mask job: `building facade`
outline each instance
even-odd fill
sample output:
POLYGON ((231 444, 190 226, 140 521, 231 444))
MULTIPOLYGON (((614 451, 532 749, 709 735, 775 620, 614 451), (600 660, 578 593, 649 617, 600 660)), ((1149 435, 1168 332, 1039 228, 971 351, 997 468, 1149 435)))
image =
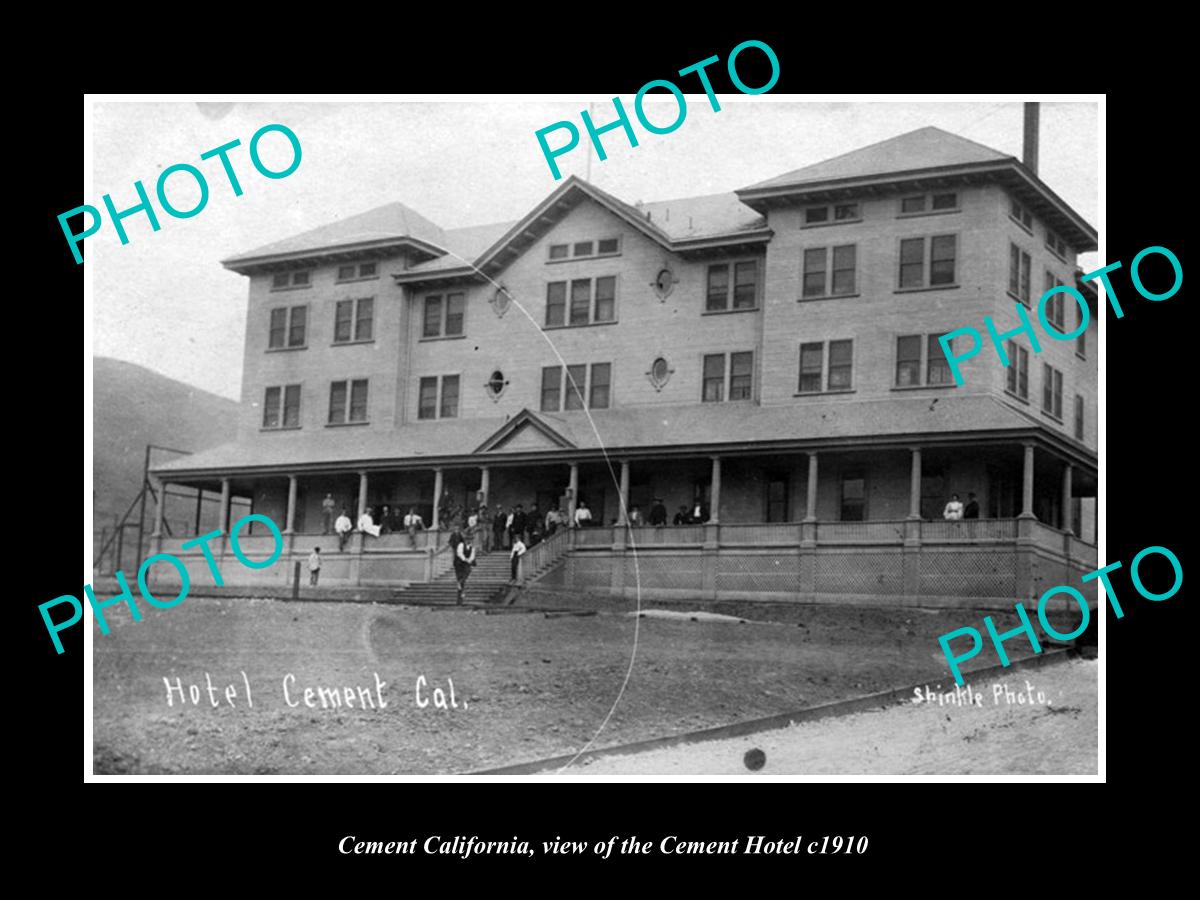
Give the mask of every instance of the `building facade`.
MULTIPOLYGON (((398 203, 224 261, 250 282, 239 440, 156 469, 160 482, 183 484, 243 499, 280 525, 288 557, 338 549, 323 532, 322 501, 329 494, 353 519, 370 507, 395 533, 354 535, 344 551, 328 553, 323 577, 328 583, 400 585, 429 579, 444 567, 445 530, 431 529, 413 547, 397 521, 411 509, 445 529, 444 509, 474 505, 590 508, 593 525, 557 537, 553 552, 564 560, 545 580, 572 590, 674 596, 731 596, 1005 605, 1095 567, 1097 466, 1097 296, 1085 285, 1091 322, 1076 339, 1041 339, 1037 353, 1024 333, 1007 340, 1008 366, 988 348, 961 365, 964 383, 956 386, 937 336, 991 317, 1003 331, 1018 328, 1017 303, 1035 320, 1039 298, 1049 286, 1077 284, 1076 254, 1096 249, 1096 231, 1018 160, 935 128, 926 128, 727 194, 632 205, 570 177, 519 221, 447 231, 398 203), (701 509, 700 521, 657 528, 629 526, 633 507, 645 518, 656 498, 670 511, 701 509), (981 519, 956 523, 941 518, 950 495, 976 495, 981 519)), ((196 581, 210 581, 202 554, 160 528, 160 546, 184 559, 196 581)), ((1069 297, 1048 305, 1048 317, 1063 334, 1076 330, 1080 313, 1069 297)), ((243 546, 274 542, 258 525, 243 546)), ((283 582, 290 565, 256 576, 283 582)))

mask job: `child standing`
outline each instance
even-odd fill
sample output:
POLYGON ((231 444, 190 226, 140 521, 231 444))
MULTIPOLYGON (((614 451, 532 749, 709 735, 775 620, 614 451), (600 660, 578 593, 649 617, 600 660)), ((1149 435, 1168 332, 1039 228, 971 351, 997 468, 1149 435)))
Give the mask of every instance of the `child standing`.
POLYGON ((316 546, 308 558, 308 566, 310 574, 310 586, 317 586, 318 582, 321 565, 320 548, 316 546))

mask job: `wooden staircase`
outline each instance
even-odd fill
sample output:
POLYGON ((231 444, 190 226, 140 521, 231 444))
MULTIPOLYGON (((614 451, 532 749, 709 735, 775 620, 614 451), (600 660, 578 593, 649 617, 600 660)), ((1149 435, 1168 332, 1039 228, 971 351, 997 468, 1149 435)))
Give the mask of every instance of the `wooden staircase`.
MULTIPOLYGON (((494 604, 501 602, 511 586, 510 579, 511 565, 508 551, 497 551, 488 554, 478 553, 476 564, 468 580, 464 596, 464 603, 474 605, 494 604)), ((457 601, 458 586, 454 570, 452 569, 428 583, 413 583, 392 593, 392 602, 425 605, 454 605, 457 601)), ((561 561, 561 557, 542 567, 541 571, 531 572, 525 561, 530 559, 531 554, 526 554, 521 568, 522 583, 527 584, 549 571, 561 561)))

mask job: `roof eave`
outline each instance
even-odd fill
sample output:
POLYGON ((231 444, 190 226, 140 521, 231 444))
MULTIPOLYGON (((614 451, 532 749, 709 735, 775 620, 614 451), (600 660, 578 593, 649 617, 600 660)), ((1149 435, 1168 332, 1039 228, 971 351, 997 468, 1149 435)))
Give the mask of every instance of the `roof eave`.
POLYGON ((344 244, 335 244, 281 253, 270 253, 251 256, 234 256, 221 261, 222 266, 239 274, 250 274, 256 270, 268 266, 297 263, 345 254, 354 254, 374 251, 409 248, 438 257, 446 255, 445 250, 429 242, 409 236, 398 236, 344 244))

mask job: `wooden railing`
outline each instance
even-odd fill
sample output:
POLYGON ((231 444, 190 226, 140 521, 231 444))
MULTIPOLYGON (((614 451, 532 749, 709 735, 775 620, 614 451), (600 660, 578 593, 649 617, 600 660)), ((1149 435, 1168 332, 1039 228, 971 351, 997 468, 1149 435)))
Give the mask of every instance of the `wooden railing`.
POLYGON ((879 544, 902 544, 905 537, 905 520, 886 520, 874 521, 868 520, 855 522, 818 522, 816 528, 816 544, 872 543, 879 544))
POLYGON ((683 525, 679 526, 637 526, 629 527, 627 531, 629 543, 635 546, 649 546, 670 544, 697 543, 703 543, 705 530, 703 525, 683 525))
POLYGON ((522 560, 523 571, 530 574, 539 572, 566 554, 570 548, 569 533, 567 529, 562 529, 549 538, 540 542, 526 552, 522 560))
POLYGON ((921 540, 926 541, 963 541, 994 540, 1011 541, 1017 537, 1017 521, 1013 519, 982 519, 945 520, 923 521, 921 525, 921 540))

